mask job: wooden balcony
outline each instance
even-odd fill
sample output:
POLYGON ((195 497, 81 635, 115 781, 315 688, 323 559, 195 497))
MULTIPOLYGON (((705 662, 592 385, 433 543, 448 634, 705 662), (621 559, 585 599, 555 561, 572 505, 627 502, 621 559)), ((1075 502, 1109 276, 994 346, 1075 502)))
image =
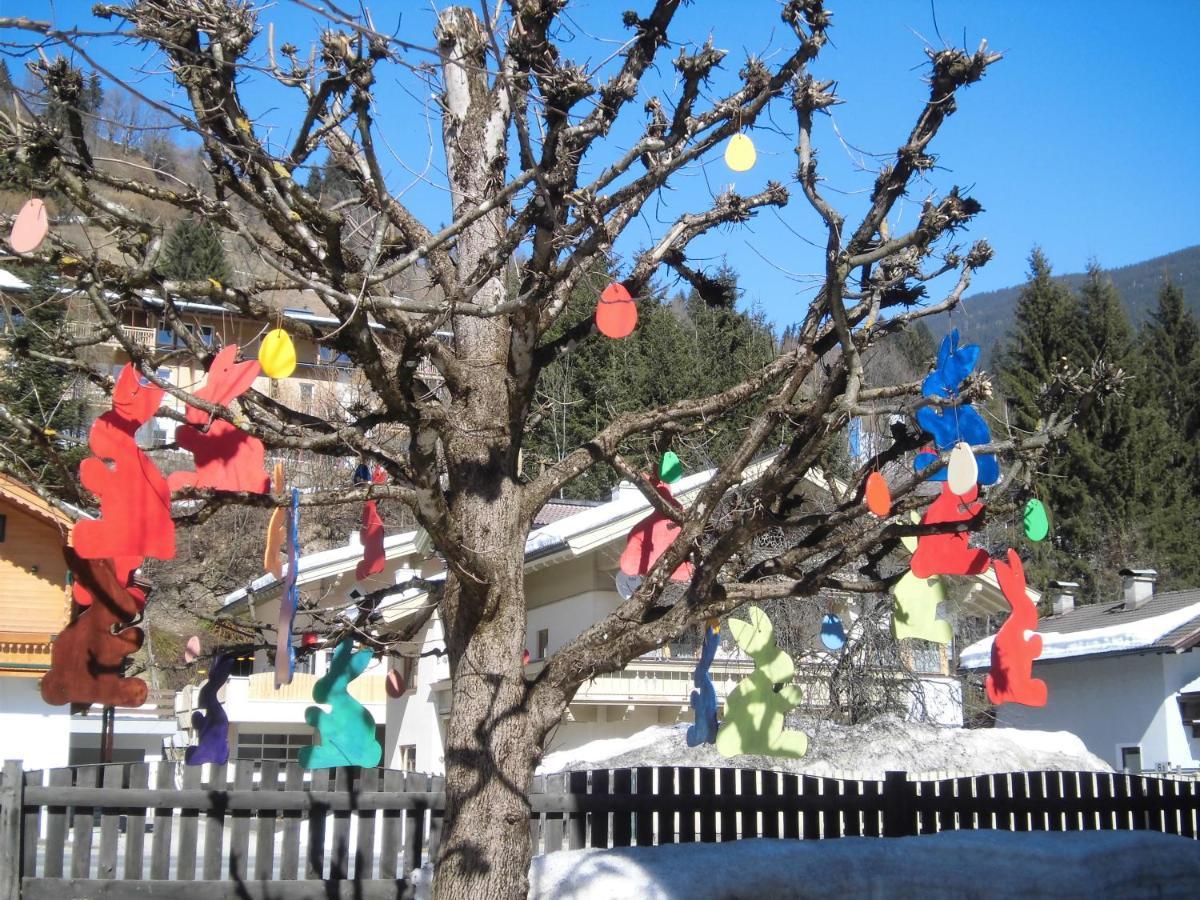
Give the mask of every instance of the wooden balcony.
MULTIPOLYGON (((246 697, 247 701, 302 702, 308 704, 313 703, 313 687, 320 676, 306 673, 295 673, 291 683, 276 690, 273 671, 251 674, 248 679, 248 689, 246 697)), ((349 694, 362 703, 386 703, 385 676, 379 675, 363 675, 351 682, 349 686, 349 694)))
MULTIPOLYGON (((115 347, 121 346, 117 340, 106 332, 103 325, 95 322, 81 321, 68 321, 65 326, 67 334, 73 338, 80 339, 94 339, 103 336, 103 340, 99 341, 100 346, 115 347)), ((122 331, 132 343, 151 350, 156 347, 157 331, 152 328, 129 326, 123 326, 122 331)))

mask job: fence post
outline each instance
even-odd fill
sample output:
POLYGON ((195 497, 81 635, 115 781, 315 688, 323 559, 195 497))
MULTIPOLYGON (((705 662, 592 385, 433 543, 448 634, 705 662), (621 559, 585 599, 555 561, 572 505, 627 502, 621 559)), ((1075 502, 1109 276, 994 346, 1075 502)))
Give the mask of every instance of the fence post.
POLYGON ((23 774, 21 760, 6 760, 0 778, 0 897, 16 898, 20 896, 21 824, 23 801, 23 774))
POLYGON ((886 771, 883 787, 883 836, 888 837, 896 837, 916 835, 917 831, 914 812, 915 786, 908 782, 906 773, 901 771, 886 771))

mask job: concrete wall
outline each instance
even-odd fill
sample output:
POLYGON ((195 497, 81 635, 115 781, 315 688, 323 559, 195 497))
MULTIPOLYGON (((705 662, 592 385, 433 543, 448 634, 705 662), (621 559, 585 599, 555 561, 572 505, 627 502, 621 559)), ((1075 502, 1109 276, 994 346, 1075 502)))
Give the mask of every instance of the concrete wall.
POLYGON ((68 766, 71 735, 69 706, 49 706, 41 698, 38 679, 25 677, 0 677, 0 760, 21 759, 26 769, 38 769, 68 766))
POLYGON ((1143 768, 1153 769, 1160 761, 1183 766, 1188 763, 1172 758, 1168 733, 1168 702, 1174 706, 1176 728, 1182 729, 1173 690, 1168 690, 1164 677, 1164 656, 1155 654, 1095 658, 1035 664, 1033 674, 1047 683, 1049 694, 1048 704, 1042 710, 1007 703, 998 709, 997 725, 1030 729, 1070 731, 1081 738, 1089 750, 1117 769, 1121 766, 1120 745, 1137 745, 1141 747, 1143 768))
POLYGON ((1184 726, 1178 702, 1177 693, 1182 687, 1200 676, 1200 651, 1192 650, 1178 655, 1163 655, 1164 681, 1167 694, 1162 710, 1170 764, 1185 767, 1200 767, 1200 737, 1193 737, 1191 728, 1184 726))

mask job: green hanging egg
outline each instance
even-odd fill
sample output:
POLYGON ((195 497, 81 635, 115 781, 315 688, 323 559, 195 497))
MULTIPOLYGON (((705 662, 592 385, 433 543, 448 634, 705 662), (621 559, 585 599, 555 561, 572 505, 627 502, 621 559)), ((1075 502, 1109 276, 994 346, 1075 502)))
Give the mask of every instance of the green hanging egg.
POLYGON ((678 456, 672 451, 668 450, 663 455, 660 465, 660 479, 664 482, 670 484, 678 480, 682 475, 682 465, 678 456))
POLYGON ((1049 529, 1048 515, 1045 507, 1040 500, 1033 498, 1027 502, 1024 512, 1024 531, 1027 538, 1035 542, 1041 541, 1047 536, 1049 529))

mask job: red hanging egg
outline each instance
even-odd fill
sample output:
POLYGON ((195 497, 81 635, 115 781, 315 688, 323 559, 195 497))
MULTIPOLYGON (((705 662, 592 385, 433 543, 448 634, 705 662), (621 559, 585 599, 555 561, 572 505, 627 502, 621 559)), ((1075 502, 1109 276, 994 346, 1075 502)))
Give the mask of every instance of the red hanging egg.
POLYGON ((394 699, 400 698, 406 692, 406 686, 404 678, 398 670, 391 670, 386 677, 385 688, 387 694, 394 699))
POLYGON ((596 324, 599 331, 606 336, 615 339, 627 337, 634 330, 638 318, 637 307, 627 289, 620 282, 612 282, 602 293, 596 311, 596 324))
POLYGON ((47 210, 42 200, 35 198, 25 202, 14 221, 8 242, 13 250, 19 253, 30 253, 38 248, 47 235, 49 227, 47 210))
POLYGON ((314 632, 307 632, 302 635, 301 643, 304 648, 315 648, 320 642, 320 636, 314 632))
POLYGON ((531 655, 529 650, 525 649, 523 652, 522 659, 523 665, 528 665, 531 660, 531 655))
POLYGON ((891 510, 891 501, 890 490, 886 481, 880 473, 876 471, 869 475, 866 483, 865 496, 866 505, 873 514, 882 518, 888 516, 891 510))

